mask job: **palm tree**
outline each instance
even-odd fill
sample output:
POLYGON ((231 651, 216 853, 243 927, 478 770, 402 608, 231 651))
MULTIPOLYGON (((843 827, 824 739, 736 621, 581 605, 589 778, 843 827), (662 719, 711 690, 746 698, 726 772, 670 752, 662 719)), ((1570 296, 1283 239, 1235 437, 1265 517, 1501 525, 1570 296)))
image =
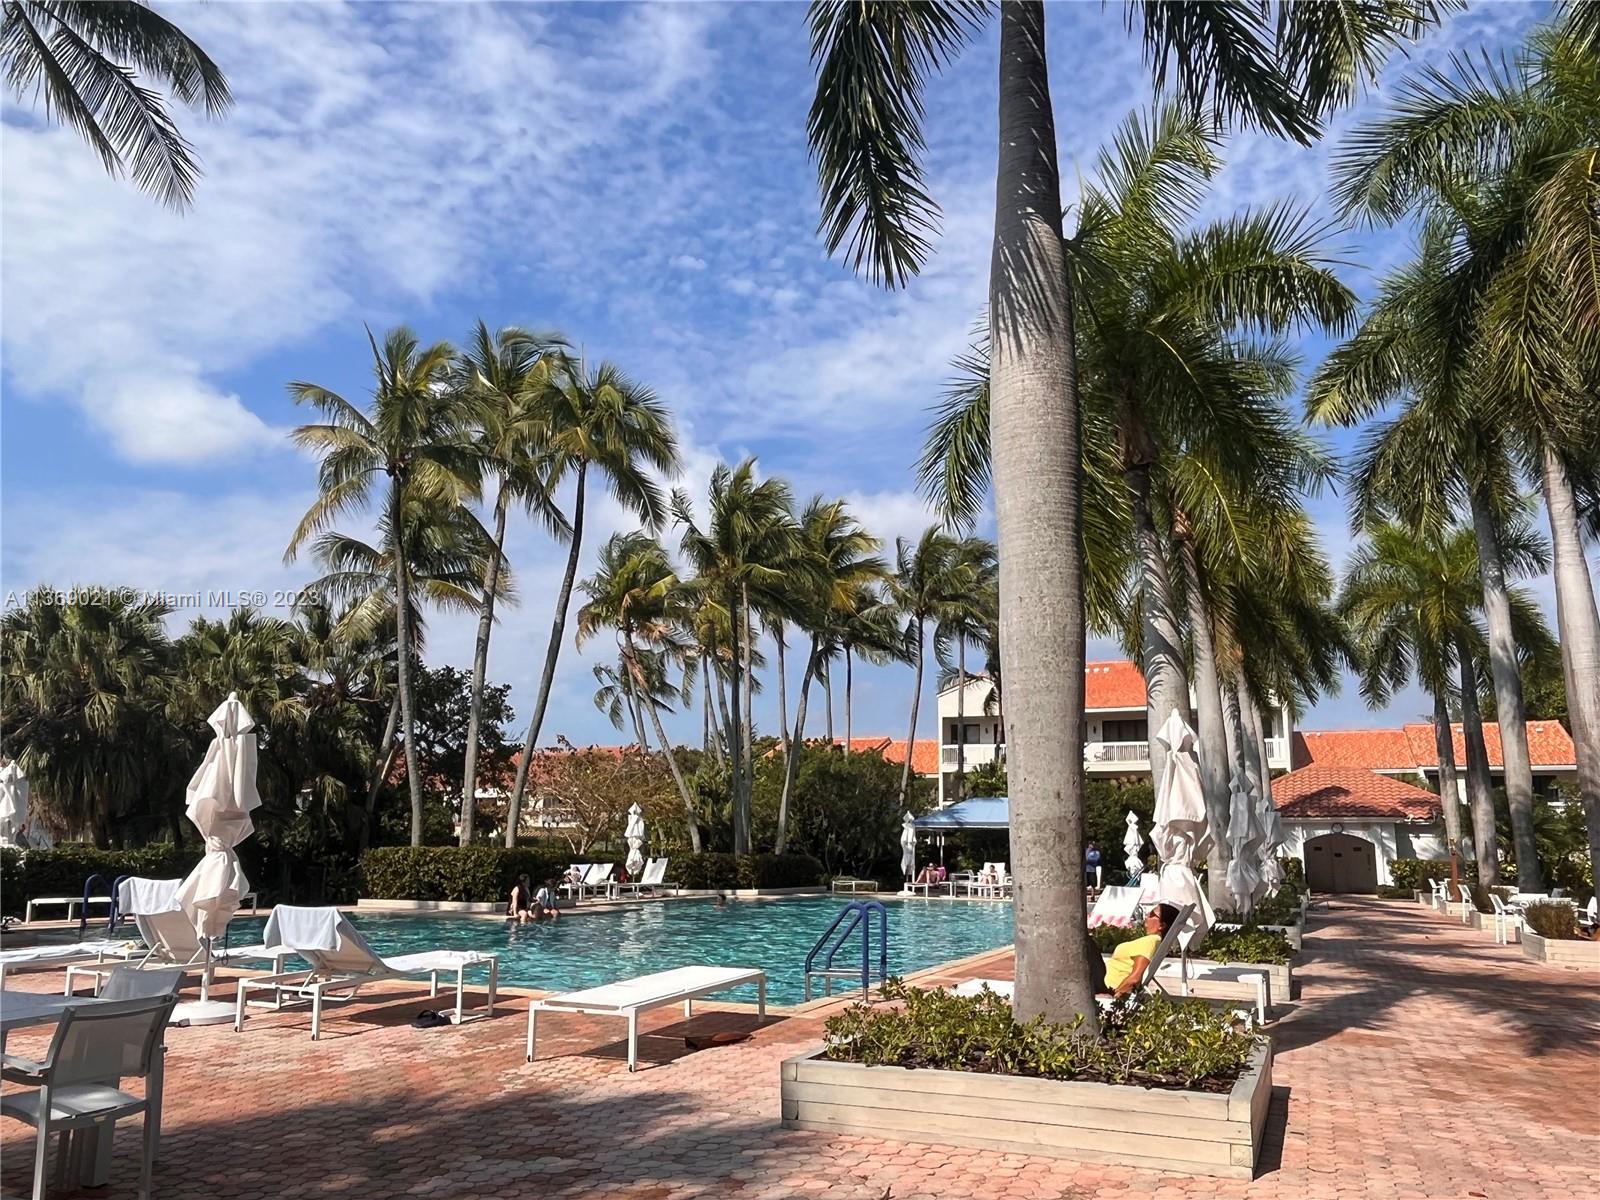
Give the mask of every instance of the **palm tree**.
POLYGON ((796 557, 796 527, 789 485, 779 479, 756 480, 756 460, 749 457, 733 468, 721 463, 712 472, 709 488, 710 514, 704 530, 696 524, 688 496, 680 490, 673 493, 672 510, 674 520, 682 529, 681 550, 696 572, 693 585, 705 604, 720 606, 726 615, 729 633, 731 702, 730 753, 733 769, 733 845, 735 855, 751 853, 752 707, 754 661, 752 598, 781 587, 786 568, 796 557))
POLYGON ((470 408, 447 382, 455 351, 442 341, 424 349, 410 330, 400 326, 388 333, 381 348, 368 331, 376 376, 368 412, 364 413, 332 390, 299 380, 288 385, 295 402, 312 405, 324 415, 325 423, 302 425, 291 435, 296 444, 319 453, 319 496, 294 530, 284 558, 291 562, 304 542, 345 513, 368 504, 380 475, 388 480, 383 503, 388 556, 394 579, 394 606, 398 643, 397 665, 403 742, 412 807, 412 845, 421 845, 423 812, 422 783, 416 758, 411 660, 413 655, 411 549, 402 536, 408 530, 407 509, 414 504, 449 511, 477 497, 480 461, 469 437, 470 408))
MULTIPOLYGON (((1011 843, 1016 877, 1017 1013, 1095 1021, 1093 972, 1083 949, 1084 900, 1076 866, 1059 848, 1081 844, 1084 629, 1079 421, 1073 305, 1066 288, 1057 151, 1045 43, 1045 6, 1038 0, 1000 5, 999 160, 990 292, 992 418, 990 430, 1001 575, 999 625, 1006 678, 1019 702, 1010 708, 1012 742, 1023 749, 1011 771, 1011 843)), ((921 173, 923 90, 927 77, 961 49, 988 10, 984 4, 862 5, 840 0, 812 0, 810 43, 819 81, 807 125, 823 196, 823 228, 830 252, 844 245, 855 265, 892 288, 921 270, 939 214, 921 173)), ((1180 96, 1222 120, 1238 120, 1308 141, 1320 113, 1345 101, 1379 67, 1385 49, 1432 17, 1431 3, 1267 6, 1142 4, 1129 9, 1159 83, 1171 77, 1180 96)))
MULTIPOLYGON (((578 610, 576 643, 581 644, 605 627, 615 630, 632 703, 648 714, 684 806, 692 851, 701 852, 701 838, 692 798, 661 720, 658 679, 654 680, 645 657, 683 654, 688 641, 684 629, 687 599, 664 549, 649 535, 639 532, 613 535, 602 547, 596 572, 580 586, 590 600, 578 610)), ((641 735, 641 750, 649 750, 641 735)))
POLYGON ((139 73, 155 78, 174 98, 215 118, 224 114, 233 102, 222 70, 198 44, 141 0, 96 0, 92 2, 48 2, 44 0, 6 0, 0 32, 0 56, 10 91, 17 100, 42 98, 46 117, 74 128, 100 158, 109 175, 131 174, 136 185, 179 212, 189 207, 200 168, 192 147, 175 124, 159 91, 140 82, 139 73))
MULTIPOLYGON (((1357 130, 1337 169, 1339 190, 1348 209, 1384 223, 1419 213, 1427 231, 1446 246, 1445 284, 1431 294, 1454 320, 1424 327, 1431 344, 1448 334, 1444 396, 1430 395, 1435 419, 1422 422, 1514 454, 1521 471, 1539 481, 1551 525, 1558 622, 1592 856, 1600 863, 1600 617, 1582 551, 1580 483, 1597 461, 1595 431, 1600 428, 1600 390, 1593 385, 1600 359, 1600 276, 1597 272, 1592 168, 1600 146, 1594 78, 1595 35, 1591 5, 1566 5, 1556 25, 1536 32, 1510 69, 1495 70, 1462 58, 1405 89, 1386 118, 1357 130)), ((1491 496, 1482 496, 1484 468, 1468 458, 1466 485, 1483 554, 1497 711, 1513 742, 1506 748, 1508 798, 1517 848, 1519 888, 1540 887, 1530 787, 1523 788, 1520 686, 1493 539, 1491 496)))
POLYGON ((911 698, 909 728, 898 796, 898 806, 905 807, 917 730, 922 688, 928 622, 941 619, 950 605, 961 602, 977 582, 971 575, 961 542, 934 526, 928 527, 914 545, 905 538, 896 538, 896 569, 887 582, 886 595, 902 624, 901 639, 905 658, 914 668, 914 685, 911 698))
POLYGON ((865 585, 857 588, 847 601, 838 621, 838 644, 845 663, 844 714, 844 754, 850 754, 853 738, 853 665, 856 658, 881 666, 901 659, 904 649, 892 606, 884 600, 876 586, 865 585))
POLYGON ((935 654, 941 668, 939 688, 953 684, 957 689, 957 719, 958 727, 955 801, 964 799, 965 777, 965 742, 966 688, 971 677, 966 669, 968 647, 981 646, 994 623, 997 600, 997 567, 994 544, 985 539, 968 537, 958 542, 953 567, 958 576, 957 586, 948 601, 939 607, 935 620, 935 654))
POLYGON ((7 667, 0 681, 0 725, 5 756, 19 761, 51 816, 50 825, 76 833, 87 832, 101 848, 111 845, 112 820, 138 815, 137 806, 148 799, 168 757, 161 714, 161 684, 173 654, 163 624, 170 609, 115 589, 58 603, 54 589, 41 588, 0 619, 0 649, 7 667))
POLYGON ((615 365, 604 361, 591 373, 580 364, 556 373, 550 387, 543 389, 538 419, 548 463, 544 484, 551 495, 570 476, 574 486, 567 562, 558 593, 539 686, 511 796, 505 845, 514 847, 528 771, 551 695, 581 550, 590 473, 597 475, 617 502, 653 530, 659 527, 665 516, 662 495, 649 470, 670 473, 678 468, 677 442, 665 408, 651 390, 628 377, 615 365))
MULTIPOLYGON (((826 501, 821 495, 813 497, 798 520, 791 561, 784 575, 782 589, 787 599, 787 612, 810 638, 810 649, 803 672, 792 736, 782 725, 785 766, 773 853, 786 852, 790 800, 802 750, 810 685, 841 647, 845 628, 863 592, 885 576, 885 565, 874 553, 881 544, 856 521, 843 500, 826 501)), ((784 722, 782 640, 780 619, 779 646, 780 723, 784 722)))
POLYGON ((474 656, 469 719, 462 787, 460 845, 469 845, 473 840, 479 732, 489 648, 502 569, 508 508, 514 499, 539 518, 557 537, 570 536, 570 528, 553 503, 544 446, 544 404, 556 372, 565 365, 559 353, 566 343, 559 335, 535 334, 510 326, 493 334, 480 319, 457 366, 457 385, 477 405, 477 443, 486 467, 499 478, 493 512, 492 549, 484 571, 474 656))

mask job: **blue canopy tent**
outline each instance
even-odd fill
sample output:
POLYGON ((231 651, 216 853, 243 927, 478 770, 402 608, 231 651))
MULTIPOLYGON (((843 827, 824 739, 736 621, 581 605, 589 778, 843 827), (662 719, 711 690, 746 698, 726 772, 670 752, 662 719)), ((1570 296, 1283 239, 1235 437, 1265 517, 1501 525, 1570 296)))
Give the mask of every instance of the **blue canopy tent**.
POLYGON ((969 830, 1003 830, 1009 828, 1009 806, 1007 797, 977 797, 937 809, 915 819, 915 827, 918 831, 933 834, 945 834, 969 830))

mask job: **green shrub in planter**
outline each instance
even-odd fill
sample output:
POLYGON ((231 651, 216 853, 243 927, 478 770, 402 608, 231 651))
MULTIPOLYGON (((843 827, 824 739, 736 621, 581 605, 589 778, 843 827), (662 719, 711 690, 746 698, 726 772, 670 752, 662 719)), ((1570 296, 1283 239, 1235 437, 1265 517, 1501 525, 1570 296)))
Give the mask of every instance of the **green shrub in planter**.
POLYGON ((109 850, 74 844, 45 849, 0 849, 0 893, 6 913, 22 913, 28 898, 46 896, 81 896, 87 877, 97 874, 103 878, 107 893, 117 876, 132 875, 153 878, 183 878, 202 857, 199 847, 174 847, 170 842, 129 849, 109 850))
POLYGON ((1379 885, 1377 893, 1381 898, 1411 900, 1415 889, 1393 885, 1379 885))
POLYGON ((1288 937, 1278 931, 1247 927, 1236 930, 1211 930, 1201 945, 1197 956, 1216 961, 1255 964, 1285 964, 1289 962, 1292 950, 1288 937))
POLYGON ((824 873, 822 862, 808 855, 798 854, 773 855, 769 854, 756 854, 738 860, 738 883, 741 888, 780 888, 816 886, 821 883, 824 873))
POLYGON ((859 1002, 827 1021, 825 1054, 829 1059, 873 1066, 896 1066, 1226 1092, 1246 1065, 1258 1040, 1200 1001, 1147 994, 1135 1004, 1117 1004, 1103 1022, 1099 1037, 1083 1029, 1081 1023, 1059 1024, 1037 1019, 1023 1024, 1016 1021, 1009 1002, 990 992, 967 998, 942 990, 909 989, 893 978, 882 988, 884 997, 903 1002, 898 1008, 859 1002))
POLYGON ((1091 938, 1102 953, 1111 954, 1117 946, 1146 935, 1142 925, 1127 928, 1103 924, 1090 929, 1091 938))
POLYGON ((470 902, 506 901, 519 874, 526 873, 535 881, 561 876, 568 866, 567 856, 543 848, 471 846, 467 847, 383 847, 366 850, 360 861, 364 896, 376 899, 470 902))
POLYGON ((1278 862, 1283 875, 1280 888, 1297 896, 1307 895, 1307 888, 1303 862, 1297 857, 1279 857, 1278 862))
POLYGON ((1417 890, 1428 891, 1433 880, 1449 881, 1451 873, 1449 860, 1422 860, 1412 859, 1397 859, 1389 866, 1395 886, 1405 889, 1408 893, 1417 890))
POLYGON ((1559 901, 1546 901, 1529 904, 1523 911, 1524 920, 1528 928, 1543 937, 1555 940, 1577 940, 1576 909, 1573 905, 1559 901))
POLYGON ((1281 889, 1277 894, 1257 902, 1247 915, 1231 910, 1219 910, 1215 918, 1220 922, 1240 924, 1252 928, 1263 925, 1295 925, 1301 923, 1300 897, 1281 889))

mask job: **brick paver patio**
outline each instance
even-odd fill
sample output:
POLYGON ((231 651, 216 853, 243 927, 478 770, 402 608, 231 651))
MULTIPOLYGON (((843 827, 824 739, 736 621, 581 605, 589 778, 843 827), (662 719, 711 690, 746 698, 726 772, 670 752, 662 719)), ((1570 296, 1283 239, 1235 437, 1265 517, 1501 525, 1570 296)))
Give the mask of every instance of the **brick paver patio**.
MULTIPOLYGON (((336 1009, 313 1044, 304 1011, 255 1015, 239 1035, 226 1026, 172 1031, 162 1158, 155 1171, 157 1197, 274 1200, 280 1197, 572 1197, 908 1200, 914 1197, 1268 1197, 1289 1200, 1478 1196, 1499 1200, 1576 1200, 1600 1195, 1600 974, 1537 964, 1415 904, 1342 897, 1311 917, 1298 1000, 1276 1026, 1275 1094, 1267 1148, 1253 1183, 1194 1178, 981 1151, 786 1131, 778 1126, 778 1062, 819 1039, 820 1024, 811 1016, 774 1019, 744 1043, 688 1052, 682 1034, 755 1027, 749 1014, 708 1010, 689 1025, 658 1013, 643 1044, 641 1071, 626 1073, 618 1023, 559 1016, 541 1022, 541 1061, 523 1063, 524 1000, 512 996, 496 1018, 456 1029, 412 1030, 407 1022, 427 1001, 391 995, 336 1009)), ((7 1196, 25 1192, 32 1131, 8 1119, 0 1130, 0 1164, 7 1196)), ((111 1187, 77 1194, 115 1200, 135 1195, 137 1123, 119 1134, 111 1187)), ((27 1030, 12 1038, 13 1053, 38 1048, 41 1034, 27 1030)), ((46 988, 58 973, 17 979, 46 988)), ((1005 973, 1010 964, 990 962, 983 974, 1005 973)))

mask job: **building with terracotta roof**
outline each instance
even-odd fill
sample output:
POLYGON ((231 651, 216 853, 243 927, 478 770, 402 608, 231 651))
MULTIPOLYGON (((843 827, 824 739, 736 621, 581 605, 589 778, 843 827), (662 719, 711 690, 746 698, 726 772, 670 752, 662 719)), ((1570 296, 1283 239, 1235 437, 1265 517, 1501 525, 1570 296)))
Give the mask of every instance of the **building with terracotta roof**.
MULTIPOLYGON (((1085 772, 1094 778, 1148 778, 1150 771, 1146 686, 1138 664, 1128 660, 1089 662, 1085 669, 1085 772)), ((995 711, 993 684, 987 677, 970 678, 964 694, 953 684, 941 690, 938 699, 940 730, 940 804, 952 796, 959 766, 969 769, 1005 758, 1005 734, 1002 717, 995 711)), ((1290 769, 1289 735, 1292 731, 1292 714, 1285 708, 1269 713, 1267 733, 1269 764, 1274 771, 1290 769)))
POLYGON ((1397 858, 1445 858, 1440 796, 1394 777, 1354 765, 1307 765, 1272 780, 1272 797, 1285 831, 1284 853, 1302 858, 1309 887, 1318 891, 1371 893, 1392 882, 1391 865, 1397 858))
MULTIPOLYGON (((1292 737, 1292 758, 1295 769, 1309 766, 1358 768, 1385 775, 1420 777, 1436 790, 1439 786, 1438 758, 1434 726, 1430 723, 1409 723, 1398 729, 1368 729, 1329 731, 1298 731, 1292 737)), ((1569 733, 1559 721, 1527 721, 1527 738, 1536 792, 1549 793, 1559 782, 1576 780, 1575 748, 1569 733)), ((1491 722, 1484 724, 1484 738, 1491 774, 1503 778, 1503 754, 1499 724, 1491 722)), ((1459 771, 1467 760, 1462 724, 1452 724, 1453 755, 1459 771)))

